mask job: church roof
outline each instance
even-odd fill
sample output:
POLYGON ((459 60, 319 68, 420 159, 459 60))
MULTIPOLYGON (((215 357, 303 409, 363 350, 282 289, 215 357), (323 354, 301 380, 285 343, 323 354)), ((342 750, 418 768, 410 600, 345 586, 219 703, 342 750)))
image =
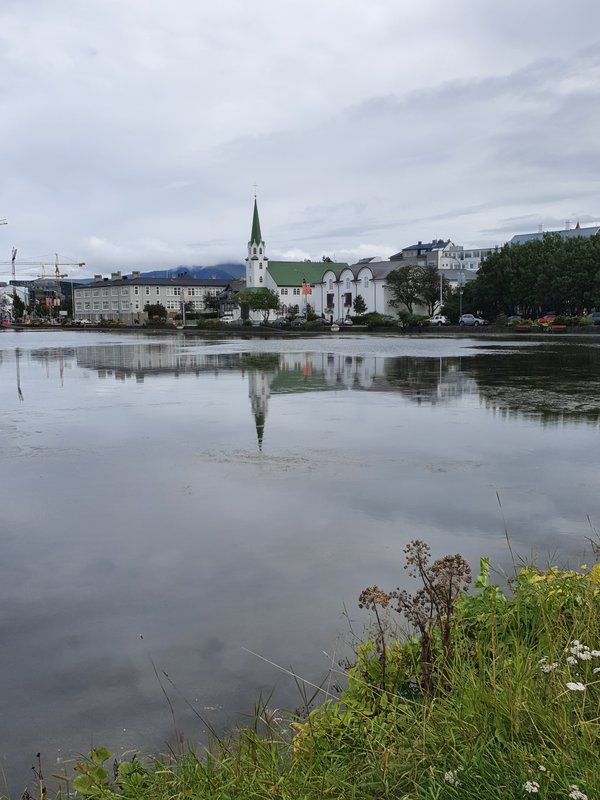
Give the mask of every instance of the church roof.
POLYGON ((254 204, 253 218, 251 236, 250 243, 258 243, 262 242, 262 238, 261 233, 259 217, 256 198, 255 197, 254 204))
POLYGON ((349 266, 345 263, 332 263, 301 261, 297 262, 287 261, 276 261, 270 260, 267 267, 269 273, 274 281, 279 286, 301 286, 303 282, 313 284, 322 282, 324 273, 329 270, 333 270, 337 273, 349 266))
POLYGON ((589 227, 578 227, 570 229, 565 229, 557 231, 549 231, 514 235, 510 241, 510 244, 523 244, 532 241, 542 241, 546 233, 558 234, 564 239, 582 237, 587 238, 596 235, 600 230, 600 226, 593 226, 589 227))

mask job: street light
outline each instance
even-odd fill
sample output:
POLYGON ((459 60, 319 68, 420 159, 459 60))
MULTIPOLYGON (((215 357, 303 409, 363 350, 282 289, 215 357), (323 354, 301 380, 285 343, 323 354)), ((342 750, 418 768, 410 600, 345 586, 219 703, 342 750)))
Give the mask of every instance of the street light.
POLYGON ((460 272, 458 276, 459 300, 459 320, 462 315, 462 310, 463 292, 465 284, 465 276, 464 272, 460 272))

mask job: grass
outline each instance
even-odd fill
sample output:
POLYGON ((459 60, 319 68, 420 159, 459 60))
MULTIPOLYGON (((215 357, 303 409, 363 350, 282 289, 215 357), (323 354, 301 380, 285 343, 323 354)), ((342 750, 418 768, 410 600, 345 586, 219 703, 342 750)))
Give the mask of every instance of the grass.
MULTIPOLYGON (((423 662, 422 634, 399 638, 390 622, 396 610, 410 608, 411 597, 371 592, 376 612, 375 635, 357 648, 355 664, 347 671, 348 685, 336 701, 331 699, 301 718, 271 712, 263 702, 256 708, 255 723, 200 754, 186 752, 143 762, 136 759, 111 766, 112 754, 99 748, 77 766, 78 775, 70 785, 83 797, 104 800, 205 800, 320 800, 437 800, 456 798, 507 800, 535 795, 548 800, 598 800, 600 791, 600 565, 575 571, 520 567, 508 593, 488 584, 489 565, 484 559, 474 592, 467 593, 463 585, 446 608, 451 635, 444 640, 438 612, 427 616, 430 639, 426 666, 423 662)), ((424 577, 440 574, 436 561, 424 577)), ((448 583, 430 584, 431 593, 448 583)))

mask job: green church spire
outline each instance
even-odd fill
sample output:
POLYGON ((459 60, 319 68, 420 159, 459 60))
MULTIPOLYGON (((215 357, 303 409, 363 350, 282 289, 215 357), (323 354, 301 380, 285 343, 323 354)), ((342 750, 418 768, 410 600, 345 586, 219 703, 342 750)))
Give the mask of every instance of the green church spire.
POLYGON ((262 239, 256 198, 255 196, 254 203, 254 207, 252 227, 251 238, 251 243, 260 243, 262 239))

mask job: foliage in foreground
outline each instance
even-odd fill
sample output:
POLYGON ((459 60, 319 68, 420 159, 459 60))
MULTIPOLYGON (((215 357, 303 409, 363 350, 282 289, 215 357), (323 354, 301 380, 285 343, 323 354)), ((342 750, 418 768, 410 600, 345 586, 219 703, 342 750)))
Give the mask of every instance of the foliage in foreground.
POLYGON ((348 686, 335 701, 330 699, 302 719, 282 718, 261 708, 254 728, 243 730, 230 742, 221 742, 202 757, 189 753, 144 765, 136 760, 107 767, 112 754, 99 749, 77 767, 78 775, 72 784, 82 797, 106 800, 188 798, 278 798, 282 800, 324 798, 340 800, 476 798, 506 800, 534 795, 548 799, 582 800, 600 798, 600 564, 574 571, 528 566, 518 569, 509 594, 488 583, 489 563, 484 559, 472 593, 466 593, 471 571, 460 556, 448 556, 430 565, 427 545, 415 541, 406 548, 407 568, 421 583, 414 595, 370 587, 361 594, 360 603, 374 614, 374 637, 358 647, 354 664, 348 669, 348 686), (401 638, 391 618, 398 613, 409 620, 415 633, 401 638))

